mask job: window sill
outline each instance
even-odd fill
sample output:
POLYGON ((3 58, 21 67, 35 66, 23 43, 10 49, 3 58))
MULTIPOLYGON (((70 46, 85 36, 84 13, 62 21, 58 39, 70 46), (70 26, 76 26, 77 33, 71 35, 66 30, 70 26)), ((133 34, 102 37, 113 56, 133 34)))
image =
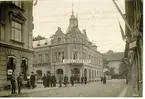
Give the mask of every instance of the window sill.
POLYGON ((17 43, 23 45, 25 43, 22 42, 11 39, 12 42, 17 43))

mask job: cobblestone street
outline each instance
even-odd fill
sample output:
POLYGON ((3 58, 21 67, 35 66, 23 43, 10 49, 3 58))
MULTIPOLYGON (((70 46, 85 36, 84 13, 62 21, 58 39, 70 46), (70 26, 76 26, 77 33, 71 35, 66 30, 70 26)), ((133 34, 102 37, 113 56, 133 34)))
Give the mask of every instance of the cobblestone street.
POLYGON ((20 97, 118 97, 124 88, 125 86, 126 88, 125 81, 126 80, 108 80, 106 84, 103 85, 101 82, 95 82, 89 83, 86 85, 77 84, 74 86, 73 87, 69 85, 68 87, 56 88, 43 91, 39 91, 35 92, 27 93, 22 94, 20 97))

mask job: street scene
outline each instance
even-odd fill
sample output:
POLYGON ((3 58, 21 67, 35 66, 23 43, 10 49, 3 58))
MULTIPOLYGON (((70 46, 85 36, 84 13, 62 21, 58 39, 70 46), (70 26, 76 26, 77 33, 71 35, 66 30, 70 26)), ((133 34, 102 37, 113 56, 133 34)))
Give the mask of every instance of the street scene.
POLYGON ((15 1, 0 1, 0 97, 143 97, 143 25, 143 0, 58 0, 31 0, 27 1, 23 0, 19 0, 15 1))

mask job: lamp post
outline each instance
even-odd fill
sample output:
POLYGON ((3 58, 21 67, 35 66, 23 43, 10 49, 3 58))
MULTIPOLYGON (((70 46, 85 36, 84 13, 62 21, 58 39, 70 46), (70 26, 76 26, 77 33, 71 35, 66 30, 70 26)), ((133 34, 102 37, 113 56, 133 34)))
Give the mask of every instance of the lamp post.
POLYGON ((54 62, 54 77, 55 75, 55 60, 54 62))

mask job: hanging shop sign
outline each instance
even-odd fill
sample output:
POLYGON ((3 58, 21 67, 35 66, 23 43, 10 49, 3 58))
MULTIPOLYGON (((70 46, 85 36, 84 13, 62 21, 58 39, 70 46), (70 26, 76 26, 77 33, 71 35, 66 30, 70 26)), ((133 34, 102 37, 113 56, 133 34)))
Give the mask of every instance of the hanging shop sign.
POLYGON ((13 71, 14 70, 10 69, 8 71, 8 75, 12 75, 13 71))
POLYGON ((135 48, 137 45, 137 41, 134 41, 130 43, 129 46, 130 49, 135 48))

